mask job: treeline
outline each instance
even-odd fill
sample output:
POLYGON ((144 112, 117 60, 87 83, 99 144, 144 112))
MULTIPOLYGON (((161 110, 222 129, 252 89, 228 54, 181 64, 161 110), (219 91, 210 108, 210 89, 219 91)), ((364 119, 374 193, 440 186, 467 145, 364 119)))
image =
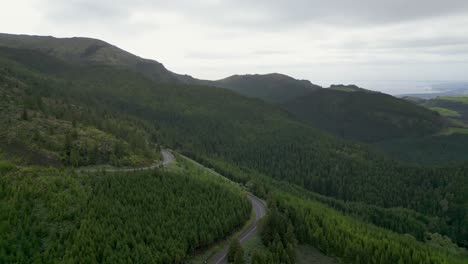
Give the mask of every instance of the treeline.
POLYGON ((399 235, 381 228, 360 222, 345 216, 316 202, 299 199, 288 194, 277 192, 278 209, 287 215, 295 228, 295 235, 299 242, 312 245, 328 255, 337 257, 346 263, 454 263, 466 263, 467 256, 452 254, 446 249, 439 249, 431 245, 420 242, 411 236, 399 235))
POLYGON ((276 263, 291 264, 296 262, 296 254, 295 249, 297 242, 294 231, 294 228, 292 223, 283 212, 279 211, 275 203, 269 203, 269 211, 261 223, 261 233, 262 243, 266 246, 266 250, 256 250, 253 252, 251 262, 254 264, 265 264, 276 263))
POLYGON ((0 163, 0 263, 53 263, 57 262, 74 263, 180 263, 198 248, 206 246, 224 237, 237 227, 241 226, 250 217, 251 207, 249 202, 239 189, 202 175, 198 172, 182 171, 176 174, 167 172, 150 172, 79 175, 56 169, 17 169, 7 163, 0 163))
POLYGON ((286 192, 294 194, 302 199, 311 200, 327 205, 344 214, 352 216, 362 221, 402 234, 410 234, 420 241, 425 241, 430 233, 437 233, 448 236, 458 243, 461 246, 465 245, 468 232, 468 223, 465 217, 466 211, 463 206, 457 205, 452 205, 456 210, 451 211, 451 218, 444 216, 431 216, 410 209, 399 207, 389 208, 385 208, 360 202, 345 201, 311 192, 298 185, 272 179, 254 170, 245 168, 240 168, 218 159, 195 157, 199 162, 236 181, 241 182, 247 186, 251 192, 260 197, 267 198, 272 189, 280 189, 286 192))

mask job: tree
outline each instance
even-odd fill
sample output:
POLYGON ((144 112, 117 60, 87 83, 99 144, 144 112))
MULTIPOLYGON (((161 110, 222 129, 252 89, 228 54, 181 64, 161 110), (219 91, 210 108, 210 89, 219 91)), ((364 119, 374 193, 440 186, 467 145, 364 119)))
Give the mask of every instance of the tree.
POLYGON ((238 251, 236 253, 234 257, 235 257, 234 262, 234 264, 243 264, 245 263, 244 256, 244 252, 241 246, 238 251))
POLYGON ((228 262, 231 263, 244 263, 243 255, 244 255, 242 247, 237 239, 232 239, 229 249, 228 254, 228 262))
POLYGON ((28 112, 26 108, 23 108, 23 110, 22 114, 21 119, 27 121, 29 119, 28 114, 28 112))

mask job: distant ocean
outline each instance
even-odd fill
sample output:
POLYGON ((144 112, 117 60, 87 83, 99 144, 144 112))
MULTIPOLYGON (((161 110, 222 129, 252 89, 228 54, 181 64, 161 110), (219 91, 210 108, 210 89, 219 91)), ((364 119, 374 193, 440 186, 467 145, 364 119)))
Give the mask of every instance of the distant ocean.
POLYGON ((325 87, 329 87, 332 84, 354 84, 360 87, 371 90, 378 91, 389 94, 393 95, 410 94, 415 94, 436 93, 454 89, 464 88, 468 88, 468 81, 425 81, 403 80, 394 80, 390 81, 386 80, 382 81, 357 80, 353 81, 346 80, 346 81, 320 81, 317 83, 325 87))

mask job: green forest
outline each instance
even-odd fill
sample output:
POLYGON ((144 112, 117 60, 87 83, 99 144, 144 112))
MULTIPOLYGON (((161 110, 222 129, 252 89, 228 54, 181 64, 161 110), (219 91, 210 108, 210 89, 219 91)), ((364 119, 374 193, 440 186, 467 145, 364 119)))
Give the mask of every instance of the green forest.
POLYGON ((19 168, 3 160, 0 164, 1 175, 0 180, 0 263, 180 263, 187 258, 195 251, 223 238, 245 222, 250 216, 251 207, 243 192, 236 186, 188 168, 176 171, 165 171, 114 173, 77 174, 67 170, 32 168, 19 168))

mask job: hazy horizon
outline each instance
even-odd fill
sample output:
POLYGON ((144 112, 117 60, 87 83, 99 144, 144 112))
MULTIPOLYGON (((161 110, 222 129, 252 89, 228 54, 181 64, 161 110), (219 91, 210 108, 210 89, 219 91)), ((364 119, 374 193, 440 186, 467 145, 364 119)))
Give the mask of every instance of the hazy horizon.
MULTIPOLYGON (((33 0, 19 0, 5 5, 3 14, 0 18, 2 32, 15 34, 50 35, 57 37, 88 37, 101 39, 142 57, 156 60, 164 64, 169 70, 203 79, 219 79, 235 74, 259 74, 278 72, 323 85, 320 80, 328 80, 332 83, 339 83, 343 80, 372 80, 376 82, 408 80, 434 80, 465 81, 468 67, 468 2, 460 0, 436 1, 376 1, 363 0, 346 3, 337 0, 327 1, 254 1, 211 0, 199 1, 135 1, 125 0, 105 1, 77 0, 72 2, 33 0)), ((372 84, 370 88, 368 81, 356 84, 371 89, 393 94, 401 93, 401 89, 419 90, 425 88, 393 87, 372 84)))

